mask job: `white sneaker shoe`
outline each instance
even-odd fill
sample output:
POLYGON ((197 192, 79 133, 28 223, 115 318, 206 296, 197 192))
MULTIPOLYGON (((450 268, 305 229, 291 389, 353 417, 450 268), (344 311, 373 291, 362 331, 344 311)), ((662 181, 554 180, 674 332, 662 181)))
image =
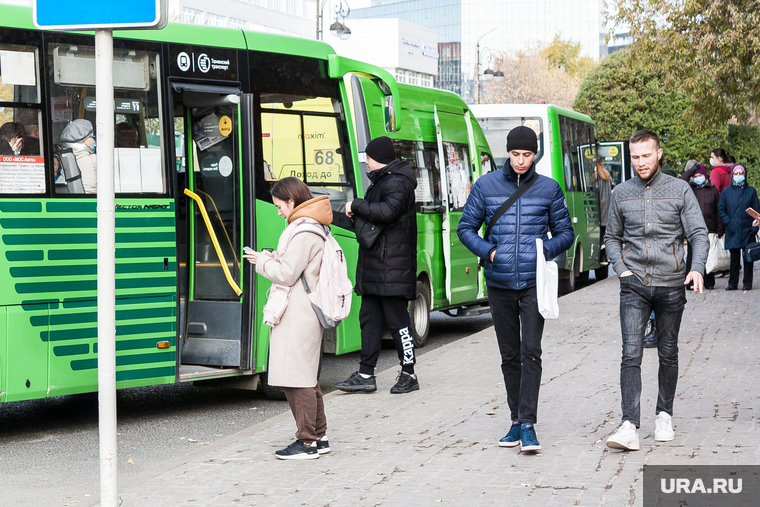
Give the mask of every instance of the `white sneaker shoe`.
POLYGON ((663 411, 661 411, 657 416, 656 421, 654 439, 659 442, 666 442, 674 440, 675 435, 673 429, 671 416, 663 411))
POLYGON ((624 450, 639 450, 640 448, 637 429, 628 421, 624 421, 620 428, 616 432, 615 434, 608 438, 606 444, 609 448, 624 450))

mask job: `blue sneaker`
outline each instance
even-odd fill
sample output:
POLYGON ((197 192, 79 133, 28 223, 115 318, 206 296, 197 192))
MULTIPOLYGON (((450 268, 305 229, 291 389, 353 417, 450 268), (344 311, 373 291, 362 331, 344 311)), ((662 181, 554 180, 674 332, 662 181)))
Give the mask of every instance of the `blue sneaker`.
POLYGON ((514 447, 521 443, 521 427, 518 421, 513 421, 509 431, 499 442, 499 447, 514 447))
POLYGON ((537 439, 534 425, 530 423, 526 423, 521 426, 520 430, 521 448, 520 450, 524 452, 527 451, 537 451, 543 449, 537 439))

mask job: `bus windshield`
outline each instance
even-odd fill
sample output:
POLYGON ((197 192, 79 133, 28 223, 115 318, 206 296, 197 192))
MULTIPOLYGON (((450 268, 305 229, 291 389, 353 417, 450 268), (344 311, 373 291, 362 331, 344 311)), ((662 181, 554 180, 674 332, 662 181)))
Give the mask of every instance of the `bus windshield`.
POLYGON ((506 148, 506 137, 513 128, 520 126, 526 126, 534 130, 538 138, 538 152, 535 161, 539 161, 544 151, 543 142, 544 141, 542 120, 537 117, 516 117, 498 118, 491 117, 487 118, 479 118, 478 120, 482 128, 492 152, 497 167, 501 169, 504 165, 508 156, 506 148))

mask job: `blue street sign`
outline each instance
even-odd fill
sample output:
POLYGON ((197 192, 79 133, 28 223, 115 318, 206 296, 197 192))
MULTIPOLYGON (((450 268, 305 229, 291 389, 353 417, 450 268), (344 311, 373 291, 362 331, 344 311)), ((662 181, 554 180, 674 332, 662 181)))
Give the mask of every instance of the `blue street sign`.
POLYGON ((35 26, 41 29, 72 30, 91 30, 107 28, 119 29, 132 28, 162 28, 166 22, 166 0, 107 0, 83 2, 79 0, 33 0, 33 19, 35 26))

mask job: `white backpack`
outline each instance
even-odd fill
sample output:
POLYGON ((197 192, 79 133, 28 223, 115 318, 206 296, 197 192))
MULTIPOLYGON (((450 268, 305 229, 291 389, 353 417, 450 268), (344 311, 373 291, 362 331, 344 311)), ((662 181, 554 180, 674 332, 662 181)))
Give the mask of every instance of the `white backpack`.
POLYGON ((302 273, 300 278, 309 297, 313 308, 322 327, 326 329, 333 329, 348 316, 351 306, 353 287, 348 277, 346 258, 343 251, 331 233, 329 227, 318 224, 306 223, 299 225, 293 237, 302 232, 310 232, 322 237, 325 241, 322 260, 319 273, 319 281, 317 287, 312 291, 302 273))

